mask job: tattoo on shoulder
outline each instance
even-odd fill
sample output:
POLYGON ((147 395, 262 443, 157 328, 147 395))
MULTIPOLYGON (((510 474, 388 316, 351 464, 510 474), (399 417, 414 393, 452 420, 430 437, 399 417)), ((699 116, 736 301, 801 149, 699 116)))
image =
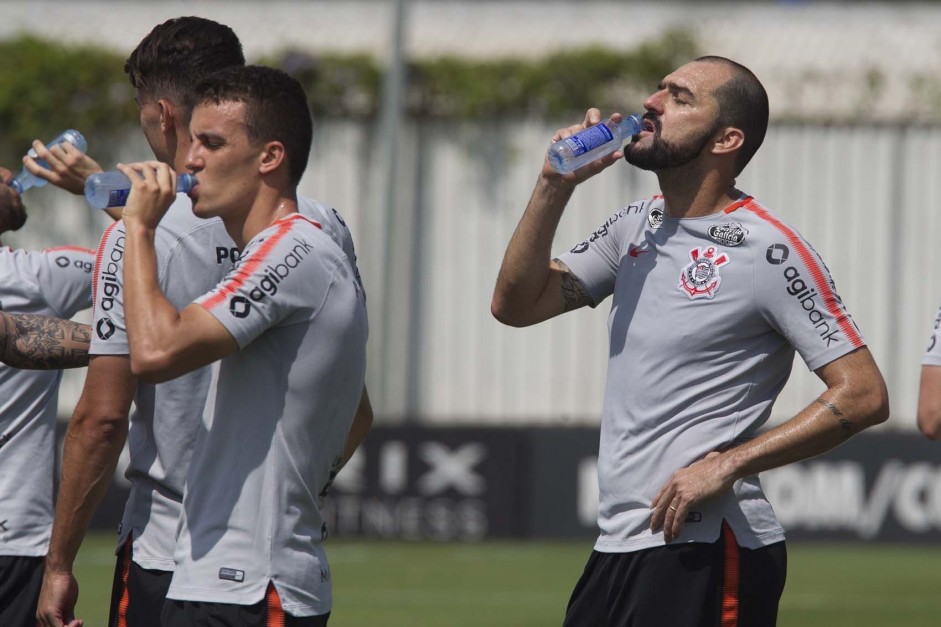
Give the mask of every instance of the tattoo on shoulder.
POLYGON ((850 436, 856 431, 851 421, 845 418, 843 413, 834 403, 822 398, 818 398, 815 402, 827 408, 838 420, 846 435, 850 436))
POLYGON ((0 361, 14 367, 41 370, 70 368, 86 366, 88 362, 88 351, 91 339, 91 330, 90 326, 66 320, 31 314, 11 314, 5 311, 2 315, 2 337, 0 337, 0 361))
POLYGON ((574 274, 569 267, 557 258, 553 260, 559 267, 562 272, 561 288, 563 298, 565 302, 565 311, 571 311, 592 304, 592 300, 581 282, 574 274))

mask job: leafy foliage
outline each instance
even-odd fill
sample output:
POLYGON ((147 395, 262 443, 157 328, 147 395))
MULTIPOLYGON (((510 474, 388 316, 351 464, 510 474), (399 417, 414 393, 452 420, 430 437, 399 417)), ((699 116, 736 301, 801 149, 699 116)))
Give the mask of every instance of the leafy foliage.
MULTIPOLYGON (((412 61, 407 64, 406 109, 409 114, 422 118, 477 118, 498 115, 526 114, 556 116, 584 111, 589 105, 606 109, 623 108, 625 102, 633 102, 645 95, 669 71, 697 56, 696 43, 686 31, 672 31, 627 53, 598 47, 563 51, 538 59, 475 60, 450 56, 427 60, 412 61)), ((372 58, 360 55, 343 57, 329 56, 314 57, 304 52, 288 51, 263 62, 280 67, 298 78, 305 86, 315 115, 331 117, 373 117, 378 112, 381 101, 382 69, 372 58)))
MULTIPOLYGON (((670 70, 697 55, 692 35, 676 30, 626 53, 597 47, 559 52, 539 59, 475 60, 451 57, 412 61, 407 64, 406 107, 408 114, 425 119, 479 118, 498 115, 566 115, 594 105, 606 110, 623 109, 626 102, 636 103, 670 70)), ((14 170, 33 139, 49 140, 66 128, 77 128, 89 138, 90 151, 101 163, 114 160, 110 150, 126 130, 134 130, 137 119, 133 98, 134 92, 123 72, 124 55, 91 46, 69 46, 26 35, 0 42, 0 52, 9 68, 0 84, 0 163, 14 170)), ((287 51, 259 62, 280 67, 298 78, 305 85, 314 114, 320 117, 374 119, 380 109, 384 67, 375 58, 363 54, 314 56, 305 52, 287 51)))
POLYGON ((279 67, 296 78, 303 84, 314 116, 365 118, 376 116, 379 108, 383 71, 373 58, 363 53, 345 56, 333 55, 314 56, 304 52, 286 51, 276 58, 263 60, 261 64, 279 67))
POLYGON ((21 157, 36 137, 46 142, 66 128, 78 129, 89 138, 89 150, 98 158, 109 159, 102 152, 103 145, 94 143, 96 137, 113 137, 136 122, 136 109, 133 103, 133 90, 123 72, 124 57, 115 53, 88 46, 67 46, 42 40, 27 34, 0 42, 0 56, 5 59, 6 72, 0 84, 0 162, 11 169, 18 169, 21 157))

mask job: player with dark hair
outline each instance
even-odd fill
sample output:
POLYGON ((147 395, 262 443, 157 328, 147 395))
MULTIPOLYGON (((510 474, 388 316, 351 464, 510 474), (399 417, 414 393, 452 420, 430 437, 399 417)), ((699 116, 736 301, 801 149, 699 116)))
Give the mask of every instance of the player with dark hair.
POLYGON ((133 371, 147 380, 164 381, 214 362, 214 386, 206 403, 205 429, 198 434, 186 483, 175 554, 175 568, 163 614, 164 625, 271 625, 325 625, 332 606, 330 571, 322 545, 326 529, 316 498, 330 477, 332 461, 341 454, 363 386, 366 331, 365 299, 349 259, 317 223, 298 214, 297 177, 310 149, 310 116, 302 86, 284 73, 270 68, 248 67, 221 71, 200 84, 190 127, 193 141, 186 164, 199 180, 191 192, 194 214, 203 218, 218 217, 243 253, 234 270, 209 292, 182 308, 168 301, 158 280, 154 233, 174 195, 176 175, 167 165, 155 162, 120 167, 134 182, 123 217, 127 227, 125 281, 128 331, 133 371))
MULTIPOLYGON (((768 122, 768 100, 760 83, 746 67, 722 57, 702 57, 671 72, 645 101, 644 128, 626 148, 562 176, 545 161, 533 195, 507 248, 494 293, 491 312, 502 322, 515 326, 531 325, 612 296, 608 375, 602 419, 598 471, 600 487, 599 539, 567 606, 566 626, 733 625, 741 627, 774 625, 786 571, 785 535, 762 491, 757 473, 822 453, 889 416, 885 384, 860 333, 840 299, 825 264, 803 237, 760 203, 735 187, 735 178, 761 145, 768 122), (623 158, 631 164, 657 173, 663 195, 626 205, 583 242, 553 260, 549 250, 560 218, 576 186, 623 158), (796 350, 828 389, 796 416, 771 430, 760 431, 789 375, 796 350)), ((554 142, 601 121, 600 111, 590 108, 583 124, 556 131, 554 142)))
MULTIPOLYGON (((93 514, 107 490, 126 438, 130 454, 127 474, 132 486, 121 523, 109 624, 157 625, 174 566, 173 554, 184 483, 210 383, 208 368, 159 385, 138 381, 131 372, 124 309, 123 270, 126 228, 120 221, 106 231, 99 245, 95 275, 95 303, 90 364, 83 393, 72 417, 65 444, 59 497, 38 617, 45 626, 75 625, 74 610, 78 589, 71 568, 93 514), (127 418, 133 400, 136 413, 127 418)), ((157 25, 132 52, 124 68, 136 90, 141 127, 157 159, 183 172, 191 140, 188 126, 198 81, 216 71, 245 64, 240 42, 229 27, 201 17, 180 17, 157 25)), ((180 194, 156 231, 160 281, 170 299, 180 307, 208 290, 232 268, 240 253, 220 221, 193 217, 190 199, 180 194)), ((349 231, 336 212, 314 200, 302 199, 303 211, 322 223, 325 231, 343 247, 355 268, 355 256, 349 231)), ((333 461, 337 470, 365 436, 373 417, 365 387, 347 449, 333 461)), ((45 340, 29 342, 30 359, 20 355, 20 364, 34 367, 51 362, 44 349, 51 344, 45 340)), ((29 327, 34 334, 55 329, 55 324, 29 327)), ((60 368, 76 365, 63 357, 60 368)))

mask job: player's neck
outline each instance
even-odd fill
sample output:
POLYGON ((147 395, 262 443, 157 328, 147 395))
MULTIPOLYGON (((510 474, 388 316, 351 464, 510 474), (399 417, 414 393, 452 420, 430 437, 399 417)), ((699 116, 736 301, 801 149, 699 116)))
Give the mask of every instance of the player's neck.
POLYGON ((238 246, 244 248, 247 243, 264 230, 276 222, 298 212, 297 198, 287 195, 273 196, 258 198, 248 211, 241 215, 233 215, 223 218, 227 231, 238 246))
POLYGON ((714 171, 700 177, 688 172, 680 176, 672 176, 666 173, 658 173, 668 215, 677 218, 691 218, 707 216, 722 211, 741 196, 741 192, 735 188, 735 180, 714 171))

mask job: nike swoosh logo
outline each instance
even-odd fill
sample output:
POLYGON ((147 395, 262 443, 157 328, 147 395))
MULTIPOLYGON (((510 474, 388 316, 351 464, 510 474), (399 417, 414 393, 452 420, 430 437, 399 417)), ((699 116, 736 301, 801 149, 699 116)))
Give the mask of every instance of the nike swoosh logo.
POLYGON ((652 251, 648 249, 642 249, 638 247, 633 247, 629 249, 629 255, 636 258, 641 254, 648 253, 652 251))

